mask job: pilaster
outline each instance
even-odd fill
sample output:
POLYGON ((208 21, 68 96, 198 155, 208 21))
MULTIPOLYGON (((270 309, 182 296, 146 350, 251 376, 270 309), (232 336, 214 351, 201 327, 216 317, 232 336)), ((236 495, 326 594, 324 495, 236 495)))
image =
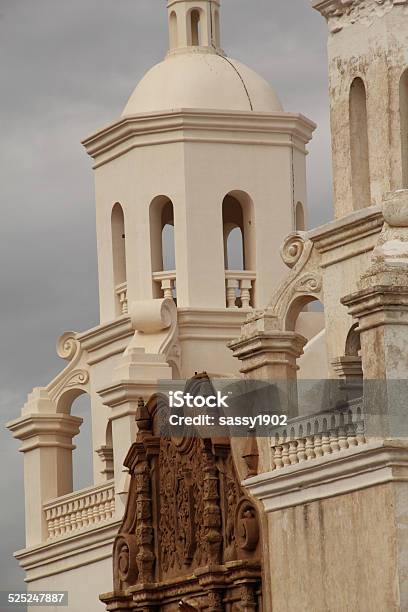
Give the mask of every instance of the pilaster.
POLYGON ((26 548, 44 542, 47 538, 47 527, 43 510, 43 504, 49 500, 72 492, 73 488, 72 463, 72 451, 76 448, 71 441, 79 432, 83 419, 65 414, 29 413, 6 425, 14 437, 22 441, 20 451, 24 453, 25 510, 26 520, 26 548))

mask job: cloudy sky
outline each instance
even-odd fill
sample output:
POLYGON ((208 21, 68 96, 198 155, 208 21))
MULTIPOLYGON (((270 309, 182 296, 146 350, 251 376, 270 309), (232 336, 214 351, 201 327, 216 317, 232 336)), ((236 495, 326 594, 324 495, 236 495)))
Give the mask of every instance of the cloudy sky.
MULTIPOLYGON (((0 62, 1 105, 0 184, 2 219, 0 225, 0 492, 0 590, 22 587, 22 576, 11 553, 24 546, 22 462, 17 443, 4 428, 4 423, 18 415, 27 394, 33 387, 47 384, 63 365, 55 355, 55 341, 66 330, 84 330, 98 323, 97 274, 94 217, 93 180, 90 161, 80 144, 80 140, 118 117, 135 85, 149 67, 161 60, 168 48, 165 0, 0 0, 0 62)), ((309 0, 223 0, 222 36, 224 49, 232 56, 248 64, 271 82, 278 91, 286 110, 302 112, 319 124, 308 158, 310 222, 315 225, 331 219, 331 179, 327 88, 326 25, 320 15, 311 9, 309 0)))

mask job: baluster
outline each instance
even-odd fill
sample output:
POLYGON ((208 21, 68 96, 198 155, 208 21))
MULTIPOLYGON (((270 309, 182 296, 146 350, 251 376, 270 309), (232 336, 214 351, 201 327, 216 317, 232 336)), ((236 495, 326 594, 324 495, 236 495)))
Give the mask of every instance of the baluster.
POLYGON ((323 456, 322 441, 322 435, 320 434, 315 434, 314 437, 314 447, 315 457, 318 458, 323 456))
POLYGON ((316 456, 314 450, 314 442, 313 437, 312 435, 308 435, 307 437, 306 435, 306 442, 305 449, 306 459, 309 460, 314 459, 316 456))
POLYGON ((298 442, 297 455, 298 455, 299 463, 307 460, 305 449, 305 439, 303 438, 299 438, 298 442))
POLYGON ((288 465, 290 465, 289 452, 289 443, 285 442, 282 446, 282 462, 284 467, 288 465))
POLYGON ((120 293, 120 302, 121 306, 122 314, 128 314, 128 307, 127 292, 127 288, 120 293))
POLYGON ((289 443, 289 454, 290 464, 297 464, 298 462, 297 449, 297 441, 292 439, 289 443))
POLYGON ((227 308, 234 309, 232 308, 237 308, 236 304, 237 290, 239 287, 239 281, 236 279, 227 279, 226 283, 227 308))
POLYGON ((338 431, 338 441, 340 449, 341 450, 347 449, 349 447, 346 432, 346 428, 344 427, 340 427, 338 431))
POLYGON ((322 449, 323 455, 331 454, 332 450, 331 449, 329 432, 325 431, 322 436, 322 449))
POLYGON ((335 429, 331 429, 330 432, 330 445, 332 452, 337 452, 341 449, 340 448, 338 441, 338 432, 337 428, 335 429))
POLYGON ((355 427, 353 423, 349 423, 347 426, 347 438, 349 447, 353 447, 357 446, 358 442, 356 436, 355 427))
POLYGON ((242 308, 244 309, 248 309, 252 306, 250 306, 251 297, 252 281, 248 279, 242 279, 240 282, 241 298, 242 308))
POLYGON ((163 279, 161 282, 161 290, 162 288, 164 298, 168 298, 173 299, 173 293, 174 283, 172 279, 163 279))
POLYGON ((364 433, 364 421, 360 420, 357 424, 356 436, 358 445, 364 444, 366 443, 366 439, 364 433))
POLYGON ((275 449, 275 457, 274 457, 276 469, 280 469, 283 468, 284 465, 282 459, 282 450, 283 452, 282 446, 276 446, 275 449))

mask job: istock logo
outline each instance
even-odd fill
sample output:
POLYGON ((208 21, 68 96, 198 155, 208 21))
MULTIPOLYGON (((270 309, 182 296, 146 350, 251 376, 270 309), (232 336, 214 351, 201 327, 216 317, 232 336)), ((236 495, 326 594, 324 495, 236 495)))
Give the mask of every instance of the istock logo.
POLYGON ((193 408, 201 408, 205 407, 214 408, 228 408, 227 400, 231 392, 224 396, 219 390, 216 395, 210 395, 206 396, 202 395, 193 395, 189 393, 185 393, 182 391, 175 391, 177 392, 169 391, 169 404, 170 408, 180 408, 184 407, 193 408))

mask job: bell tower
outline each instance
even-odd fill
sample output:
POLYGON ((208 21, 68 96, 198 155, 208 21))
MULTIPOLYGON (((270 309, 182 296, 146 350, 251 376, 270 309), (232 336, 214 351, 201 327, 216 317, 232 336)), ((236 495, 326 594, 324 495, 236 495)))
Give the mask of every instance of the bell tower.
MULTIPOLYGON (((168 297, 176 299, 179 315, 194 325, 186 334, 198 348, 198 340, 212 336, 213 340, 207 347, 214 354, 215 338, 214 329, 218 329, 220 351, 227 354, 225 343, 238 332, 249 309, 266 306, 286 269, 278 253, 284 237, 296 229, 304 229, 307 217, 306 168, 307 145, 316 126, 300 114, 284 112, 274 89, 250 68, 224 55, 220 48, 219 0, 169 0, 167 4, 169 27, 170 49, 164 60, 147 72, 132 94, 119 120, 85 140, 84 145, 95 162, 97 225, 101 322, 111 321, 127 313, 131 302, 168 297), (201 326, 204 330, 196 339, 191 331, 201 326), (201 316, 199 324, 190 318, 201 316)), ((207 354, 199 349, 194 368, 208 370, 210 364, 197 362, 207 354)))
POLYGON ((337 218, 356 210, 382 202, 386 193, 394 190, 408 187, 408 30, 406 24, 408 17, 408 0, 315 0, 314 7, 327 19, 329 31, 328 45, 335 212, 337 218))
POLYGON ((209 52, 222 53, 220 46, 220 0, 168 0, 167 4, 169 24, 170 46, 170 53, 178 52, 195 47, 209 52))

